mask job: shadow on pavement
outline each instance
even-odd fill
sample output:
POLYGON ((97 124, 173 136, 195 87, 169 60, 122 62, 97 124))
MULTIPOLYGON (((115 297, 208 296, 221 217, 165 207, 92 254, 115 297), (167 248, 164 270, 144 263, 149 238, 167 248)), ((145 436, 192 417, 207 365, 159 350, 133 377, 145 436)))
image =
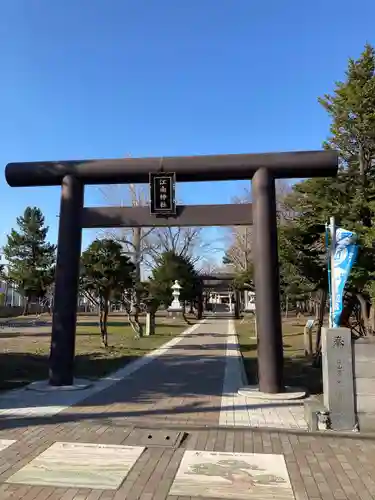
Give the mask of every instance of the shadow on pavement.
MULTIPOLYGON (((102 391, 89 395, 69 408, 69 418, 66 414, 47 417, 34 417, 32 422, 56 422, 56 418, 86 419, 85 407, 91 415, 93 407, 99 409, 91 418, 107 418, 111 415, 127 418, 147 418, 178 415, 194 412, 205 413, 219 412, 226 364, 226 350, 238 347, 234 345, 226 345, 225 335, 216 321, 213 333, 209 332, 210 322, 205 322, 204 327, 209 333, 200 332, 182 337, 178 344, 169 349, 161 356, 144 365, 140 369, 102 391), (193 342, 191 338, 199 336, 200 343, 193 342), (80 407, 79 412, 75 412, 74 407, 80 407), (102 408, 107 406, 107 410, 103 414, 102 408), (207 343, 203 342, 206 335, 207 343)), ((23 384, 33 380, 47 378, 48 368, 48 356, 38 354, 8 353, 0 353, 0 378, 3 382, 11 379, 23 384)), ((125 355, 114 357, 100 358, 96 352, 88 355, 77 355, 76 360, 76 375, 97 378, 113 372, 139 357, 132 355, 125 355)), ((311 365, 307 371, 308 359, 295 358, 285 361, 285 384, 306 387, 312 392, 318 389, 321 370, 311 371, 311 365)), ((58 397, 50 397, 50 392, 42 404, 39 392, 39 396, 28 397, 28 407, 49 406, 59 406, 58 397)), ((256 384, 257 358, 245 358, 245 366, 250 384, 256 384)), ((0 400, 0 409, 23 408, 22 401, 17 402, 3 394, 0 400)), ((0 419, 7 425, 11 422, 30 421, 29 417, 5 417, 0 415, 0 419)), ((256 346, 250 344, 242 347, 246 350, 255 350, 256 346)), ((263 401, 257 408, 266 408, 271 406, 263 401)), ((288 403, 284 406, 300 405, 302 402, 288 403)), ((144 355, 144 350, 139 349, 139 356, 144 355)))
MULTIPOLYGON (((79 405, 81 410, 74 412, 74 406, 70 407, 68 411, 51 416, 20 417, 8 416, 0 416, 0 430, 18 428, 24 428, 30 426, 44 426, 55 425, 74 422, 85 422, 96 423, 102 425, 111 421, 111 425, 116 424, 115 419, 119 425, 119 419, 123 419, 123 425, 125 426, 149 423, 157 425, 163 423, 168 426, 185 424, 188 428, 189 424, 196 425, 208 425, 205 420, 200 421, 198 417, 186 424, 186 419, 189 414, 200 414, 215 413, 219 414, 220 410, 231 410, 231 406, 217 406, 219 405, 206 406, 198 402, 193 402, 174 408, 167 408, 140 410, 108 411, 100 411, 100 407, 96 412, 82 410, 82 405, 79 405), (177 418, 166 420, 165 417, 178 417, 180 414, 181 420, 177 418)), ((238 405, 237 409, 266 409, 298 407, 302 405, 302 401, 295 401, 293 402, 261 403, 254 405, 238 405)), ((216 425, 211 420, 210 425, 216 425)))

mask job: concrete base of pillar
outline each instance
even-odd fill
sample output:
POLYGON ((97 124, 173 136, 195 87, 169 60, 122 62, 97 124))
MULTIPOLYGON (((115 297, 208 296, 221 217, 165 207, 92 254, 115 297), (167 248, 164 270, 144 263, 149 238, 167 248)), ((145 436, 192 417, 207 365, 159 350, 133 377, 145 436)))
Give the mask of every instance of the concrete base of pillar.
POLYGON ((285 387, 285 392, 281 393, 268 393, 260 392, 258 386, 248 386, 239 389, 237 394, 251 399, 255 399, 271 401, 288 401, 302 399, 307 396, 307 392, 303 389, 291 387, 285 387))
POLYGON ((74 391, 83 390, 89 388, 93 383, 92 381, 85 379, 75 379, 73 385, 63 386, 54 386, 50 385, 48 380, 38 381, 29 384, 25 389, 38 392, 53 392, 70 391, 74 391))

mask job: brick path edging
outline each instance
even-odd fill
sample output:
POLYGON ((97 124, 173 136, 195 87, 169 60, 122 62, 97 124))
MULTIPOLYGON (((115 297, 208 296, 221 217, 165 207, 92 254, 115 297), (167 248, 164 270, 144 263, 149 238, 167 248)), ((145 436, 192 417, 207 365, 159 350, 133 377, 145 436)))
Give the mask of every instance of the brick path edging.
POLYGON ((240 347, 239 338, 235 327, 235 323, 233 319, 230 320, 231 328, 231 332, 236 341, 236 349, 239 360, 241 375, 243 386, 245 386, 249 385, 249 381, 247 375, 245 367, 245 363, 243 357, 240 347))

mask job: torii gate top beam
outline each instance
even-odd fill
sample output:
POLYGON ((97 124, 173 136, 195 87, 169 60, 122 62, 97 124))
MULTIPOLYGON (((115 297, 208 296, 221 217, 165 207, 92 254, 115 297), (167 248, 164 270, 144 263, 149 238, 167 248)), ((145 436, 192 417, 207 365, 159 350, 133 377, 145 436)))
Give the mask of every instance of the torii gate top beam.
POLYGON ((63 178, 68 175, 74 176, 84 184, 96 185, 101 184, 138 183, 149 183, 149 174, 159 172, 162 167, 164 171, 175 172, 178 182, 210 181, 251 179, 257 170, 265 167, 274 178, 295 178, 328 177, 336 175, 338 166, 338 154, 333 151, 308 151, 306 152, 296 152, 195 156, 183 157, 141 158, 128 158, 108 160, 85 160, 9 163, 6 167, 5 174, 8 184, 13 187, 44 186, 54 186, 61 185, 63 178))

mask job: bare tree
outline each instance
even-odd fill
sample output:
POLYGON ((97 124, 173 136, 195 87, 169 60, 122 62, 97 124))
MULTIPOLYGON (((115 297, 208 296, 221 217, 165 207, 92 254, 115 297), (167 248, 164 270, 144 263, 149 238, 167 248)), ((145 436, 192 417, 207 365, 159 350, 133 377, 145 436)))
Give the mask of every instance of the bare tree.
POLYGON ((237 272, 242 272, 246 271, 250 268, 252 261, 252 227, 242 226, 231 228, 231 236, 230 245, 226 252, 226 258, 224 262, 233 264, 234 267, 237 272))
MULTIPOLYGON (((181 256, 190 257, 193 261, 197 261, 206 254, 210 245, 203 238, 203 232, 201 228, 193 227, 163 227, 161 228, 154 227, 150 228, 117 228, 100 230, 100 234, 106 238, 111 237, 123 245, 125 253, 131 256, 136 267, 137 277, 141 278, 141 268, 148 269, 153 267, 158 256, 162 253, 168 251, 172 251, 181 256)), ((146 188, 143 186, 138 187, 133 184, 125 185, 109 185, 99 187, 99 191, 109 206, 149 206, 149 198, 146 188)))
POLYGON ((171 251, 180 256, 188 258, 194 263, 196 263, 205 257, 212 248, 212 243, 204 240, 204 232, 201 228, 193 227, 168 227, 164 228, 156 228, 153 232, 148 241, 149 247, 147 251, 148 265, 153 268, 159 255, 167 251, 171 251))
POLYGON ((199 263, 198 270, 199 274, 210 275, 220 272, 221 266, 216 263, 217 262, 212 262, 212 260, 208 260, 204 259, 199 263))
MULTIPOLYGON (((136 227, 134 228, 115 228, 100 230, 101 235, 107 238, 111 238, 120 243, 124 249, 124 253, 128 254, 132 259, 136 267, 136 277, 137 281, 141 281, 141 269, 145 256, 150 246, 149 236, 156 228, 142 228, 136 227)), ((118 185, 108 185, 99 187, 99 191, 109 206, 147 206, 149 202, 145 187, 132 184, 128 185, 116 184, 118 185)))
MULTIPOLYGON (((249 270, 252 265, 253 258, 252 251, 252 226, 239 226, 229 228, 229 244, 227 248, 224 262, 231 263, 234 267, 236 271, 241 273, 249 270)), ((276 180, 276 200, 278 215, 279 219, 286 219, 289 215, 283 201, 292 188, 289 183, 283 180, 276 180)), ((251 188, 245 188, 242 194, 233 199, 233 203, 244 204, 250 204, 252 200, 251 188)))
POLYGON ((283 179, 276 180, 276 198, 277 214, 279 222, 281 223, 285 222, 289 220, 294 217, 294 212, 290 208, 286 206, 285 201, 286 197, 291 193, 292 189, 292 185, 288 181, 283 179))
MULTIPOLYGON (((224 260, 224 264, 231 264, 236 272, 241 273, 248 271, 252 264, 252 226, 236 226, 228 228, 227 234, 229 235, 229 244, 226 249, 224 260)), ((238 196, 233 199, 233 203, 244 204, 251 204, 251 192, 249 188, 245 188, 240 196, 238 196)), ((250 205, 248 210, 251 210, 250 205)))
MULTIPOLYGON (((213 248, 212 244, 204 240, 204 232, 202 228, 192 227, 187 228, 177 227, 168 227, 166 228, 145 228, 115 229, 105 231, 105 237, 112 237, 123 245, 125 250, 128 254, 133 256, 133 261, 136 267, 137 281, 141 280, 141 267, 148 269, 154 267, 157 257, 162 253, 168 251, 172 251, 181 256, 188 257, 195 263, 199 261, 211 252, 218 249, 213 248)), ((133 184, 128 187, 121 185, 116 185, 99 188, 106 201, 115 206, 125 206, 129 204, 129 198, 132 206, 145 206, 149 205, 149 197, 145 187, 136 188, 133 184)), ((126 156, 130 157, 129 152, 126 156)))
MULTIPOLYGON (((136 227, 132 228, 116 228, 101 230, 101 236, 113 239, 122 245, 125 254, 129 255, 135 266, 135 274, 134 278, 136 285, 129 293, 123 294, 122 304, 125 308, 127 314, 131 325, 136 332, 141 332, 142 328, 139 319, 141 308, 140 286, 142 279, 142 267, 146 263, 147 254, 150 244, 149 240, 154 228, 145 228, 136 227), (132 319, 131 315, 132 311, 134 315, 132 319)), ((148 200, 145 187, 141 186, 117 184, 118 185, 108 185, 99 187, 99 191, 109 205, 116 206, 148 206, 148 200)))

